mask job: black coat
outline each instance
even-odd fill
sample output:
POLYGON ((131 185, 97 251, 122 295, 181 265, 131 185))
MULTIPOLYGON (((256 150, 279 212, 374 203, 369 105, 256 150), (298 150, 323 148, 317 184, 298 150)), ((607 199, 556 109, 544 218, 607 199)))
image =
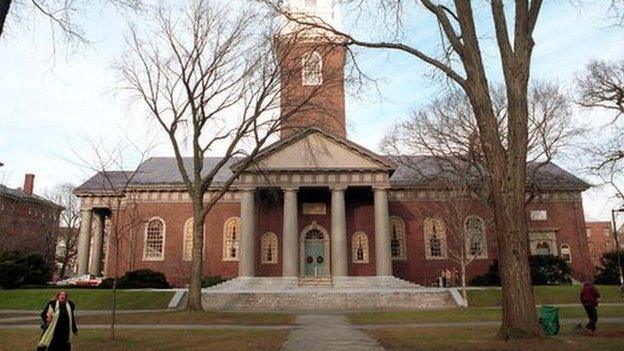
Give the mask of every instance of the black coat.
MULTIPOLYGON (((43 309, 40 315, 42 321, 42 325, 46 325, 47 321, 47 312, 49 308, 50 308, 54 309, 56 304, 56 300, 50 300, 43 309)), ((75 334, 78 331, 76 321, 75 315, 76 305, 71 300, 67 300, 67 303, 69 303, 70 308, 72 316, 72 330, 75 334)))

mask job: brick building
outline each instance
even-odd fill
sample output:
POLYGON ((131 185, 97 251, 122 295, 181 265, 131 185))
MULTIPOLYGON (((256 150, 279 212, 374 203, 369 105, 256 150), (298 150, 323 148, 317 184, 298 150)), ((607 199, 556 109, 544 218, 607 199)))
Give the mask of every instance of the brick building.
POLYGON ((32 252, 40 253, 51 262, 55 251, 56 235, 59 224, 59 217, 62 207, 34 193, 34 174, 26 174, 23 189, 12 189, 0 184, 0 251, 9 251, 32 252))
MULTIPOLYGON (((616 245, 611 222, 586 222, 586 232, 588 243, 590 258, 594 267, 601 266, 601 262, 600 261, 604 253, 616 250, 616 245)), ((624 247, 622 241, 622 230, 620 227, 619 234, 620 247, 624 247)))
MULTIPOLYGON (((349 140, 346 134, 344 106, 344 48, 325 36, 310 35, 297 50, 299 57, 283 62, 300 67, 297 74, 283 78, 282 111, 310 96, 312 90, 318 93, 314 98, 316 110, 307 110, 288 120, 279 141, 264 148, 205 219, 204 276, 243 277, 278 277, 291 278, 312 277, 393 276, 424 285, 432 285, 443 271, 457 267, 448 257, 448 231, 445 219, 431 210, 439 207, 448 194, 443 182, 445 175, 431 157, 410 156, 417 169, 405 166, 395 158, 377 154, 349 140), (326 90, 317 90, 325 84, 329 85, 326 90)), ((180 286, 188 282, 190 266, 192 215, 190 202, 173 158, 155 157, 144 162, 130 184, 139 217, 146 220, 132 234, 122 240, 119 254, 123 270, 149 268, 164 272, 171 283, 180 286)), ((534 185, 542 191, 527 208, 530 231, 530 246, 532 254, 550 254, 562 256, 570 263, 577 279, 587 278, 591 272, 581 194, 589 185, 550 162, 535 169, 534 185)), ((106 224, 112 209, 106 206, 108 195, 102 174, 96 174, 75 190, 82 202, 83 222, 78 255, 79 274, 110 272, 112 261, 109 257, 101 258, 111 247, 105 248, 106 224)), ((470 213, 463 219, 465 228, 473 234, 466 244, 477 258, 468 271, 469 278, 485 272, 496 257, 495 239, 486 222, 487 210, 477 202, 470 205, 470 213)), ((305 11, 336 25, 339 18, 327 0, 318 0, 313 7, 302 7, 305 11)), ((228 179, 240 160, 233 160, 227 168, 221 169, 214 181, 218 185, 228 179)), ((211 169, 220 158, 205 158, 205 170, 211 169)))

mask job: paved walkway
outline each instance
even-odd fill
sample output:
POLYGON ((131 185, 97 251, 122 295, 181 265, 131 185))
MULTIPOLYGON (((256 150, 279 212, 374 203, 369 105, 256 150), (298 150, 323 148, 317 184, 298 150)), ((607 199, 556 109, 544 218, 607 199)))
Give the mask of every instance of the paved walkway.
POLYGON ((281 351, 329 350, 328 351, 352 350, 375 351, 384 351, 383 347, 375 340, 356 328, 348 322, 345 316, 335 315, 301 315, 296 318, 297 328, 290 331, 287 340, 283 346, 281 351))

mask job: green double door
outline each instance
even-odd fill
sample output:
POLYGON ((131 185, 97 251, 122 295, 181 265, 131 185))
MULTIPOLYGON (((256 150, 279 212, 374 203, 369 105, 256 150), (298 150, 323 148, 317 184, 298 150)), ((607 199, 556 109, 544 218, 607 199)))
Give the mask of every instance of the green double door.
POLYGON ((304 258, 305 262, 305 276, 321 276, 325 275, 325 267, 327 259, 325 256, 325 242, 321 240, 305 240, 305 254, 304 258))

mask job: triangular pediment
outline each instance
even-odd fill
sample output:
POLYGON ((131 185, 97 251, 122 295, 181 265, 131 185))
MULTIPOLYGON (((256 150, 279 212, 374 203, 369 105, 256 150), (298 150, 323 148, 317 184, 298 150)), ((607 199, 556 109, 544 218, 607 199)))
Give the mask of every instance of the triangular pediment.
POLYGON ((257 157, 257 161, 251 166, 266 170, 389 170, 393 170, 395 166, 380 156, 346 139, 328 133, 319 129, 311 128, 287 139, 278 142, 266 148, 257 157))

